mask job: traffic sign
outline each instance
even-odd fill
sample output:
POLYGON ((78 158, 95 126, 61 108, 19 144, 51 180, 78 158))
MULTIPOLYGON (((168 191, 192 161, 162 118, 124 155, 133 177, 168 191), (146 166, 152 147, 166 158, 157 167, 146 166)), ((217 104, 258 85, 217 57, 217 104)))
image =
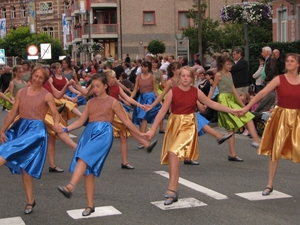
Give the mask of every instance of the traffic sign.
POLYGON ((6 64, 5 61, 5 49, 0 49, 0 65, 5 65, 6 64))
POLYGON ((31 56, 36 56, 38 53, 38 48, 34 45, 29 45, 27 49, 27 53, 31 56))
POLYGON ((49 43, 43 43, 45 44, 40 44, 41 55, 41 59, 50 59, 52 58, 51 51, 51 44, 49 43))

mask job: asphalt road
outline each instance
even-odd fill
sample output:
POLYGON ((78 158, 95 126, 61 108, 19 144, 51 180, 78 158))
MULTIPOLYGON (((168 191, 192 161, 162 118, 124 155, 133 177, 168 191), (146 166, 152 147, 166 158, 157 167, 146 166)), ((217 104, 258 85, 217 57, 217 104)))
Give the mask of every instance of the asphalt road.
MULTIPOLYGON (((27 216, 23 214, 26 201, 20 175, 11 175, 7 167, 0 168, 0 225, 13 224, 34 224, 105 224, 109 225, 124 224, 132 225, 189 224, 219 224, 230 225, 234 224, 265 225, 299 224, 300 216, 299 166, 289 161, 281 160, 275 181, 274 192, 268 197, 262 197, 261 193, 267 182, 268 170, 267 172, 268 156, 258 156, 255 149, 250 146, 251 140, 247 137, 240 135, 236 135, 236 146, 237 154, 245 160, 241 163, 227 161, 228 143, 219 146, 213 138, 207 134, 199 138, 200 162, 199 166, 181 165, 179 196, 180 201, 174 204, 169 208, 160 208, 152 203, 162 201, 168 185, 168 167, 160 165, 160 155, 163 138, 163 134, 157 134, 158 144, 150 155, 143 150, 138 150, 138 144, 133 138, 129 138, 129 153, 128 160, 136 169, 128 170, 121 169, 121 158, 118 139, 115 140, 100 177, 96 179, 95 201, 96 211, 93 215, 97 217, 75 219, 70 216, 72 210, 80 210, 72 213, 80 216, 81 212, 86 206, 84 184, 83 180, 78 186, 71 200, 65 198, 57 191, 56 187, 67 183, 72 175, 67 171, 73 153, 70 148, 60 141, 57 141, 56 152, 57 165, 65 169, 65 173, 48 173, 48 162, 46 162, 41 180, 34 180, 34 190, 36 205, 32 214, 27 216), (245 194, 249 199, 239 196, 245 194)), ((77 142, 83 129, 79 129, 72 132, 77 142)), ((0 124, 2 124, 7 113, 0 111, 0 124)), ((214 128, 221 132, 225 130, 214 128)))

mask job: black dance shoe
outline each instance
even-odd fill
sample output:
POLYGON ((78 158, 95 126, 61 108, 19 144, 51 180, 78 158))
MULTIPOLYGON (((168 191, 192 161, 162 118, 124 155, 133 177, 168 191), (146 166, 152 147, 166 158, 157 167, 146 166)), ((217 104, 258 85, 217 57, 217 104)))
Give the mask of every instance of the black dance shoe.
POLYGON ((237 156, 229 156, 228 154, 228 161, 242 162, 243 162, 243 159, 242 159, 237 156))
POLYGON ((174 194, 165 193, 165 196, 163 197, 168 198, 164 201, 164 205, 170 205, 174 202, 177 202, 178 200, 178 193, 176 191, 169 189, 167 190, 174 193, 174 194))
POLYGON ((271 192, 273 192, 273 187, 266 187, 264 191, 262 193, 263 196, 267 196, 270 195, 271 192))
POLYGON ((59 192, 63 194, 66 198, 71 198, 73 193, 71 192, 67 186, 61 187, 62 186, 58 186, 57 188, 59 192), (65 188, 68 190, 63 189, 65 188))
POLYGON ((151 153, 153 149, 156 145, 157 144, 157 140, 156 140, 152 142, 151 142, 149 146, 146 148, 144 149, 149 153, 151 153))
POLYGON ((36 204, 35 199, 34 202, 31 204, 27 204, 25 207, 24 214, 31 214, 33 212, 33 208, 34 208, 36 204), (32 206, 30 208, 26 208, 29 206, 32 206))
POLYGON ((134 169, 134 167, 129 164, 130 163, 124 164, 122 162, 121 167, 123 169, 134 169))
POLYGON ((95 207, 86 207, 84 211, 82 212, 82 216, 89 216, 91 213, 95 212, 95 207))
POLYGON ((184 164, 187 165, 199 165, 199 162, 194 160, 184 160, 184 164))
POLYGON ((227 140, 232 137, 233 133, 229 133, 224 135, 219 139, 217 139, 217 142, 219 145, 223 143, 227 140))
POLYGON ((65 171, 57 166, 56 165, 53 169, 53 167, 49 167, 49 172, 60 173, 64 172, 65 171))

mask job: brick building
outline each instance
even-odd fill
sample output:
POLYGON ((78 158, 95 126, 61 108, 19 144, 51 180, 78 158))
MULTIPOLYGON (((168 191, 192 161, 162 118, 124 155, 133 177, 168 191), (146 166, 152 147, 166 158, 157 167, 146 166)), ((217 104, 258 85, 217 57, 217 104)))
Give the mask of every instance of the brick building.
POLYGON ((273 32, 273 41, 276 42, 286 42, 300 40, 300 0, 274 0, 273 3, 273 24, 272 28, 273 32))

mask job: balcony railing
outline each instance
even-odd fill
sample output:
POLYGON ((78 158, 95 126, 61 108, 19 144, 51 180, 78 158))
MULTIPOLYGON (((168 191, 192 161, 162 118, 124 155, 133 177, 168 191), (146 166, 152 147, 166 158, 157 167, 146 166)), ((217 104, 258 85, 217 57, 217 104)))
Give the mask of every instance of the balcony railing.
POLYGON ((90 2, 95 3, 117 3, 117 0, 93 0, 90 2))
MULTIPOLYGON (((90 26, 91 30, 91 34, 100 34, 98 35, 105 34, 117 34, 117 24, 93 24, 90 26)), ((89 26, 87 25, 88 26, 83 26, 83 33, 84 35, 88 35, 89 33, 89 26)))
POLYGON ((66 42, 72 42, 72 34, 67 34, 66 37, 66 42))
POLYGON ((80 28, 76 28, 78 29, 74 29, 73 32, 73 40, 77 38, 82 38, 82 29, 80 28))

